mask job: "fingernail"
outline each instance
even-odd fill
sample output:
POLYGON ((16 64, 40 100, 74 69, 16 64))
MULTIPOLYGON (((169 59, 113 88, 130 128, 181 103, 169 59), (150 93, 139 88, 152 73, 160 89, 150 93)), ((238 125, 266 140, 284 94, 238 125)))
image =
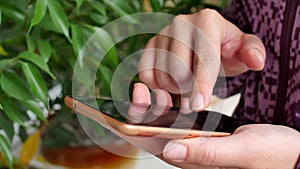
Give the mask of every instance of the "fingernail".
POLYGON ((167 159, 178 162, 181 162, 185 160, 187 156, 187 147, 185 145, 181 144, 175 143, 171 141, 171 142, 168 143, 165 147, 163 153, 164 157, 167 159))
POLYGON ((192 97, 190 106, 193 111, 198 111, 203 109, 204 105, 204 98, 202 94, 198 93, 197 93, 192 97))
POLYGON ((189 102, 190 104, 190 99, 187 97, 181 99, 180 113, 184 114, 188 114, 192 112, 191 108, 190 110, 190 106, 189 102))
POLYGON ((254 54, 259 60, 263 65, 264 63, 264 59, 262 54, 260 54, 262 53, 257 50, 254 50, 254 54))

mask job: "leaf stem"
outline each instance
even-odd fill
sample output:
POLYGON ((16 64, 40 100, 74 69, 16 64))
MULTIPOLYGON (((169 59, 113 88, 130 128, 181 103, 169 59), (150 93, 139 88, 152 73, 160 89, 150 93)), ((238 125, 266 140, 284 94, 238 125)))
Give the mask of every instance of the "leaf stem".
POLYGON ((4 67, 0 69, 0 74, 9 67, 13 66, 15 64, 19 61, 19 59, 15 57, 15 58, 12 59, 3 66, 4 67))

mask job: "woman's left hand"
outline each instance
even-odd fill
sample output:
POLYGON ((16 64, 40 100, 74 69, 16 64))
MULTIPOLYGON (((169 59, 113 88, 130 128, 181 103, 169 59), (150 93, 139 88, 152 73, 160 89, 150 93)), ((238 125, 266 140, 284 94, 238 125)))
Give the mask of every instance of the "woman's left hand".
POLYGON ((300 154, 300 133, 289 127, 264 124, 254 124, 252 125, 246 125, 239 128, 230 136, 217 138, 196 138, 180 140, 172 140, 165 146, 163 155, 165 159, 179 166, 191 165, 198 166, 197 168, 213 166, 217 167, 226 168, 264 169, 266 168, 271 169, 276 169, 280 168, 289 169, 294 169, 300 154))

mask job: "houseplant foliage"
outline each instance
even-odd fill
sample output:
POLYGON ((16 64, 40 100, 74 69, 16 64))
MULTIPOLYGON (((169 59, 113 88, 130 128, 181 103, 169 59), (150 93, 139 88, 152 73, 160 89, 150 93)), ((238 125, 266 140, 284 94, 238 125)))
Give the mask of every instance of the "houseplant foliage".
MULTIPOLYGON (((59 104, 64 110, 63 102, 61 97, 53 98, 49 95, 49 90, 58 85, 62 86, 61 96, 71 93, 72 79, 73 68, 79 53, 87 39, 97 30, 101 29, 102 26, 120 17, 139 12, 154 11, 165 12, 170 14, 189 13, 194 12, 201 8, 206 7, 221 8, 228 2, 224 0, 216 0, 214 5, 203 0, 194 1, 182 0, 67 0, 0 0, 0 79, 0 152, 0 157, 9 168, 13 168, 13 158, 11 145, 14 137, 19 137, 24 141, 27 137, 26 128, 31 127, 39 127, 43 124, 47 123, 47 116, 55 109, 55 105, 59 104)), ((120 61, 131 53, 143 47, 151 35, 144 35, 142 42, 138 36, 132 37, 110 49, 109 56, 101 66, 97 83, 101 86, 100 94, 110 96, 110 83, 114 70, 120 61)), ((109 37, 105 36, 99 36, 99 44, 104 46, 109 37)), ((83 77, 82 82, 84 86, 85 79, 83 77)))

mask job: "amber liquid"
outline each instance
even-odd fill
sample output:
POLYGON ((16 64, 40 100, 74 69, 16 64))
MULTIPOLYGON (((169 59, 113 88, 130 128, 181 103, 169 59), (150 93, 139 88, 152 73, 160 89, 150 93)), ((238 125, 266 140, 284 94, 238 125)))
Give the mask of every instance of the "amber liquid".
MULTIPOLYGON (((41 150, 42 155, 48 162, 52 164, 64 166, 71 169, 121 169, 134 168, 136 160, 133 158, 122 157, 109 152, 104 150, 98 146, 92 146, 90 147, 73 147, 55 148, 50 148, 42 147, 41 150)), ((124 151, 126 151, 133 155, 137 155, 138 151, 137 149, 133 148, 129 145, 124 145, 124 151)))

